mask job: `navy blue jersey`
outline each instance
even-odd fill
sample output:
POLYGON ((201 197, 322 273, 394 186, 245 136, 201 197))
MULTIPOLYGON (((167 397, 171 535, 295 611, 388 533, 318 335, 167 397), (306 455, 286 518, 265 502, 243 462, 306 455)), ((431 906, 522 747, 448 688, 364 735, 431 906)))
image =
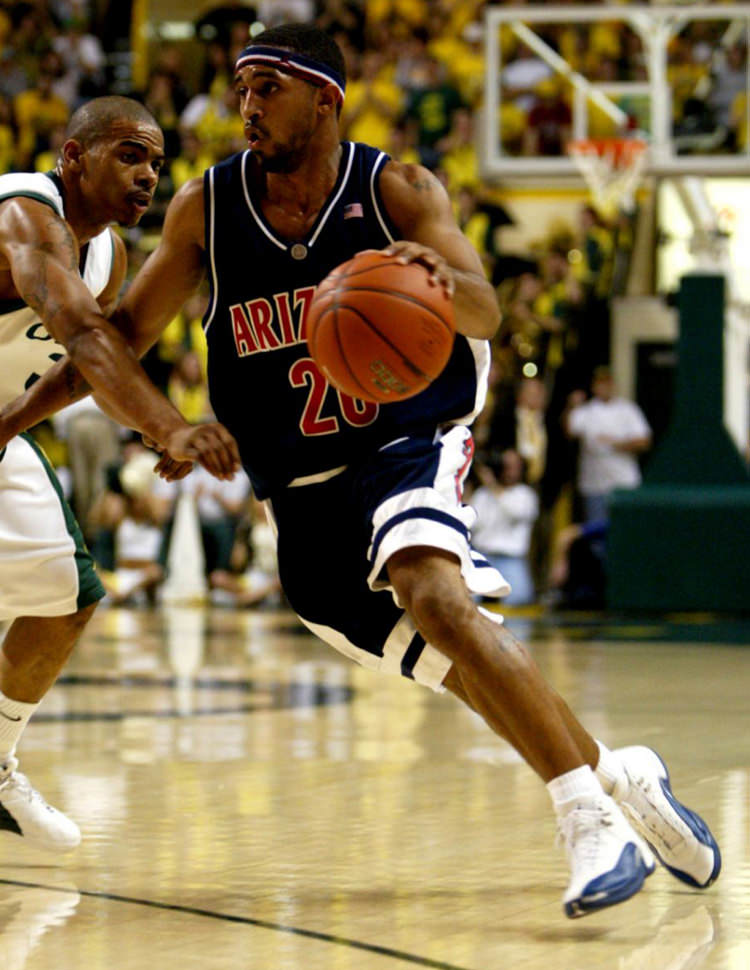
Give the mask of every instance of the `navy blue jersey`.
POLYGON ((403 434, 452 422, 469 422, 482 405, 489 359, 488 342, 458 336, 448 366, 429 388, 408 400, 382 406, 352 399, 327 383, 310 356, 305 337, 306 315, 316 286, 330 271, 363 249, 382 249, 398 237, 381 200, 377 180, 389 156, 369 146, 344 142, 337 182, 305 238, 293 241, 281 238, 264 218, 254 189, 257 177, 251 152, 240 153, 206 171, 204 179, 206 246, 211 293, 204 322, 208 344, 208 372, 211 403, 216 416, 237 438, 244 466, 260 499, 295 480, 310 478, 340 467, 403 434))

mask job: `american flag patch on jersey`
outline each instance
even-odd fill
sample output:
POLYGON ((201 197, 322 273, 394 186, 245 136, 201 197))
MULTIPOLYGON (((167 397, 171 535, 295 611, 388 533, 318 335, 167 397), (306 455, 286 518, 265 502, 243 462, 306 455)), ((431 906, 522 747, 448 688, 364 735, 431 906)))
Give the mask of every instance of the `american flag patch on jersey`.
POLYGON ((362 203, 352 203, 344 206, 343 213, 343 219, 356 218, 363 218, 364 215, 362 203))

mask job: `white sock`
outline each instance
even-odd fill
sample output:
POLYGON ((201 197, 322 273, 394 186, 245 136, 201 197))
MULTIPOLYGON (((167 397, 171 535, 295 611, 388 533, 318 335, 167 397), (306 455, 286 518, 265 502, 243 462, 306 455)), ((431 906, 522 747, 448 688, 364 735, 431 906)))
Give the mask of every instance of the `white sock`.
POLYGON ((551 780, 546 786, 552 799, 555 811, 558 816, 564 816, 572 809, 582 803, 590 803, 601 798, 603 794, 602 788, 589 765, 584 765, 551 780))
POLYGON ((13 757, 17 745, 22 733, 31 717, 38 707, 38 703, 27 703, 10 699, 0 692, 0 767, 9 759, 13 757))
POLYGON ((623 792, 627 790, 628 782, 627 776, 622 765, 617 757, 607 747, 597 740, 596 742, 599 750, 599 760, 595 769, 596 776, 605 792, 617 798, 617 791, 623 792))

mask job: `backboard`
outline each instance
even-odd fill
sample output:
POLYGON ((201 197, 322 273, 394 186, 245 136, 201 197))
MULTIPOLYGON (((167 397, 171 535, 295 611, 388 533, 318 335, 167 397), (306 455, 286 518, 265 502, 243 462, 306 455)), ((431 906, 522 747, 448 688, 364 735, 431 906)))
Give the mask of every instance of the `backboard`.
POLYGON ((750 3, 715 3, 709 4, 644 4, 487 6, 485 17, 486 92, 483 119, 482 168, 487 180, 574 176, 577 168, 563 147, 550 154, 528 137, 532 108, 546 87, 568 105, 567 139, 631 135, 648 141, 647 173, 662 175, 750 175, 750 69, 747 56, 750 34, 750 3))

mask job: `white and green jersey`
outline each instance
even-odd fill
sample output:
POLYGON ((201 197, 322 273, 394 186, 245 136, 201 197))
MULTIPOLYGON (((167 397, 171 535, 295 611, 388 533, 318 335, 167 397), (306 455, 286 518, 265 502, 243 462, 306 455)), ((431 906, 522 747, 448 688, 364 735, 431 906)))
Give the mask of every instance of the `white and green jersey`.
MULTIPOLYGON (((0 620, 9 620, 19 616, 55 616, 72 614, 105 595, 79 527, 62 495, 61 487, 47 458, 29 435, 24 434, 12 439, 0 453, 0 620)), ((35 312, 20 300, 0 301, 0 406, 16 398, 65 353, 65 348, 49 335, 35 312)), ((0 200, 16 197, 30 197, 48 205, 64 218, 64 201, 58 176, 33 173, 0 175, 0 200)), ((81 253, 82 278, 95 298, 108 284, 113 262, 113 238, 108 228, 88 243, 81 253)))
MULTIPOLYGON (((66 354, 65 348, 48 333, 34 310, 19 300, 0 300, 0 406, 5 405, 24 391, 56 361, 66 354)), ((0 176, 0 201, 13 197, 26 197, 48 204, 61 218, 65 217, 62 183, 56 175, 37 173, 13 173, 0 176)), ((107 228, 84 246, 81 254, 82 276, 84 282, 95 298, 101 293, 109 281, 113 265, 114 243, 111 231, 107 228)))

